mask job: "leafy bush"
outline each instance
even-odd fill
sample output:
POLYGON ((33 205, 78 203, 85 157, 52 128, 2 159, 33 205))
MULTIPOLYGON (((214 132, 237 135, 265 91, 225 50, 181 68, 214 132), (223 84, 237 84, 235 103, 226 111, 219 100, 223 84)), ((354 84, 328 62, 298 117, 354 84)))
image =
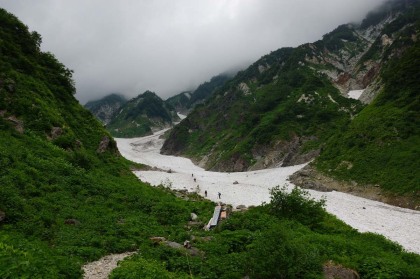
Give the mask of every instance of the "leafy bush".
POLYGON ((148 260, 141 257, 137 257, 136 261, 124 261, 119 268, 115 269, 111 274, 109 278, 112 279, 121 279, 125 278, 129 279, 133 278, 156 279, 175 279, 190 278, 189 276, 185 275, 171 273, 166 270, 165 264, 156 260, 148 260))
POLYGON ((319 225, 323 220, 326 214, 324 209, 325 203, 325 199, 318 201, 311 199, 308 192, 297 187, 294 187, 290 193, 287 192, 287 187, 285 186, 281 187, 277 186, 270 190, 271 199, 268 207, 271 213, 278 217, 296 220, 307 226, 312 227, 319 225))
POLYGON ((253 243, 249 246, 248 263, 247 269, 252 278, 268 279, 273 278, 316 278, 321 271, 322 259, 320 252, 314 244, 309 243, 304 240, 300 239, 300 232, 291 230, 288 222, 273 225, 269 230, 265 230, 261 232, 253 243))

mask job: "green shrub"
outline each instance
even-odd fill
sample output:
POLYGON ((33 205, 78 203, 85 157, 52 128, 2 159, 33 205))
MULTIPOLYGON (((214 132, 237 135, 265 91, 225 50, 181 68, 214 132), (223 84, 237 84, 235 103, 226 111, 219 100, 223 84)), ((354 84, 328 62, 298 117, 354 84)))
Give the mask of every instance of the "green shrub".
POLYGON ((172 202, 158 203, 152 207, 152 213, 156 218, 159 223, 163 225, 174 225, 179 224, 182 222, 187 222, 189 218, 190 213, 186 207, 180 204, 175 200, 172 202))
POLYGON ((271 213, 278 217, 297 220, 303 224, 312 227, 317 226, 324 218, 326 213, 324 209, 325 203, 325 199, 318 201, 311 199, 308 192, 297 187, 295 187, 289 194, 287 191, 287 187, 276 186, 270 190, 271 200, 268 206, 271 213))
POLYGON ((156 279, 175 279, 190 278, 189 276, 168 272, 165 267, 165 264, 156 260, 145 259, 141 257, 137 257, 135 261, 125 261, 121 263, 120 267, 114 270, 111 274, 109 278, 112 279, 121 279, 125 278, 129 279, 133 278, 156 279))
POLYGON ((253 243, 249 246, 248 263, 248 271, 252 278, 308 278, 315 278, 320 273, 322 264, 322 258, 319 251, 316 246, 302 239, 299 230, 295 231, 290 228, 286 221, 281 224, 275 224, 268 230, 262 231, 253 243))

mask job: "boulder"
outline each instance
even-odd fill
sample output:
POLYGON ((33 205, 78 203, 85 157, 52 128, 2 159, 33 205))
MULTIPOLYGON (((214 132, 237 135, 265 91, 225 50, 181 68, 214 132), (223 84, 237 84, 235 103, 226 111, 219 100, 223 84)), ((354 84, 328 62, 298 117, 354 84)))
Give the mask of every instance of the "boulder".
POLYGON ((236 209, 241 210, 248 208, 244 205, 242 204, 237 206, 236 205, 236 209))
POLYGON ((193 248, 192 247, 192 246, 189 240, 185 240, 183 244, 184 248, 189 249, 193 248))
POLYGON ((194 213, 191 213, 191 215, 190 219, 193 221, 194 221, 198 220, 198 216, 194 213))
POLYGON ((97 151, 97 153, 104 153, 107 149, 109 145, 110 142, 110 138, 106 136, 104 136, 99 144, 97 151))
POLYGON ((178 243, 169 241, 166 241, 163 243, 169 247, 176 249, 180 249, 184 247, 183 245, 178 243))
POLYGON ((239 184, 238 181, 234 181, 233 184, 239 184))
POLYGON ((64 133, 63 129, 60 127, 52 127, 50 134, 50 136, 51 140, 55 140, 56 139, 64 133))
POLYGON ((24 130, 24 126, 23 121, 22 121, 18 119, 14 116, 12 115, 7 118, 8 121, 11 122, 15 129, 15 130, 21 134, 23 134, 24 130))
POLYGON ((352 269, 346 268, 338 264, 336 264, 331 261, 330 261, 323 265, 324 278, 329 279, 360 279, 360 277, 358 273, 352 269))

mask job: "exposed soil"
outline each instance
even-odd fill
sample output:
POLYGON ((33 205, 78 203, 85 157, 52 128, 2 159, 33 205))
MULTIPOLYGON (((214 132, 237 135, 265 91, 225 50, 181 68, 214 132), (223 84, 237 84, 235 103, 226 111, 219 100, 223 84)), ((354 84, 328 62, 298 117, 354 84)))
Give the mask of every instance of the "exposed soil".
POLYGON ((292 183, 302 188, 325 192, 336 191, 347 193, 357 196, 381 202, 400 207, 418 210, 420 210, 420 202, 418 197, 405 195, 406 196, 397 196, 394 194, 383 191, 378 185, 362 185, 352 181, 350 182, 337 180, 317 171, 311 164, 309 164, 301 170, 290 176, 289 179, 292 183))

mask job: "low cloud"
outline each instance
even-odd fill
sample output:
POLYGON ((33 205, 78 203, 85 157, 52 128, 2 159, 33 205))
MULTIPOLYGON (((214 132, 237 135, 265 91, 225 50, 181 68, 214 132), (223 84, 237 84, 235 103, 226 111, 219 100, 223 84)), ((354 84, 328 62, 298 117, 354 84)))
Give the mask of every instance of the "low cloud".
POLYGON ((340 24, 361 21, 368 11, 380 5, 385 0, 260 0, 185 0, 169 1, 165 0, 147 1, 127 0, 123 1, 111 0, 69 0, 65 1, 47 0, 28 1, 22 0, 0 0, 0 6, 14 14, 28 26, 42 35, 43 39, 42 49, 54 53, 58 59, 74 72, 77 90, 76 96, 82 104, 89 100, 96 99, 113 92, 119 92, 131 98, 147 90, 154 91, 163 98, 172 96, 186 89, 192 89, 217 74, 229 70, 246 66, 265 54, 284 46, 296 46, 303 43, 317 40, 340 24))

